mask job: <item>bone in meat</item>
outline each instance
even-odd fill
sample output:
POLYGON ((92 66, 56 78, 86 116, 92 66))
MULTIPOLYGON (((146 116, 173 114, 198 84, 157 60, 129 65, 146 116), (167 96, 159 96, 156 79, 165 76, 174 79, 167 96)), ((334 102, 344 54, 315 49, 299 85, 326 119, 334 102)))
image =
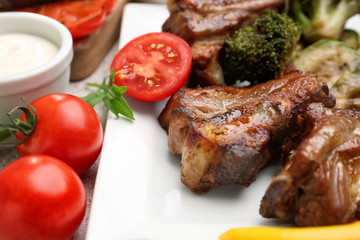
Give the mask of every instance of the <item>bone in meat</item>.
POLYGON ((233 183, 248 186, 255 180, 257 174, 269 161, 280 153, 281 146, 295 125, 298 114, 312 102, 322 102, 330 107, 334 106, 336 100, 329 93, 327 86, 318 82, 316 74, 298 72, 294 72, 282 77, 268 82, 250 87, 237 88, 233 87, 210 87, 198 89, 188 89, 177 92, 169 101, 159 117, 160 124, 169 133, 169 150, 175 154, 182 154, 181 167, 181 181, 193 191, 199 193, 207 191, 213 186, 233 183))

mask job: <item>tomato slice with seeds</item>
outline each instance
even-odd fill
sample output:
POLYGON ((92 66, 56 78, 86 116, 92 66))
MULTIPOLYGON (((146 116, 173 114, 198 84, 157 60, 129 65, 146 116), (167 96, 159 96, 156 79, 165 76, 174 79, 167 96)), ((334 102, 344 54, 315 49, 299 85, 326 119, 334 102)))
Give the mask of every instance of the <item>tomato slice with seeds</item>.
POLYGON ((182 39, 174 34, 162 32, 156 33, 149 33, 138 37, 132 40, 116 53, 110 68, 115 70, 114 84, 127 87, 127 94, 132 97, 140 101, 149 102, 160 101, 170 96, 180 89, 186 82, 190 72, 192 63, 192 59, 191 50, 187 43, 182 39))

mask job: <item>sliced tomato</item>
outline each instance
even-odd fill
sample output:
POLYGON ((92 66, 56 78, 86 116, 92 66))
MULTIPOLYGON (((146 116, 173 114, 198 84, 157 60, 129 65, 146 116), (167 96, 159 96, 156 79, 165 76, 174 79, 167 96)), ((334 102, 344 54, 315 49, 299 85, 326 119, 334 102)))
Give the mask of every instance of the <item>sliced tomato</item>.
POLYGON ((52 18, 57 20, 65 25, 69 30, 74 38, 78 38, 86 36, 90 34, 100 27, 103 23, 106 16, 106 12, 102 4, 102 1, 62 1, 26 8, 22 11, 31 12, 41 14, 52 18))
POLYGON ((118 1, 119 0, 90 0, 90 1, 98 3, 102 5, 107 15, 111 14, 113 11, 118 1))
POLYGON ((156 33, 151 33, 140 36, 132 40, 116 53, 110 68, 115 70, 115 77, 114 84, 127 87, 127 94, 132 97, 140 101, 150 102, 162 100, 172 95, 184 85, 189 75, 191 67, 192 61, 191 49, 185 41, 179 37, 169 33, 160 32, 156 33))

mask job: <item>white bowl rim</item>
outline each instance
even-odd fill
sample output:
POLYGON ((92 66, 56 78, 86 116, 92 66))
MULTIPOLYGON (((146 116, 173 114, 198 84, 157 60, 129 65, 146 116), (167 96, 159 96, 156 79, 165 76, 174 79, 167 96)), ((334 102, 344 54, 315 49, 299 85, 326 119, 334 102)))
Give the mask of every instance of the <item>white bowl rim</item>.
POLYGON ((4 76, 0 76, 0 96, 4 96, 11 95, 37 88, 52 81, 56 80, 56 76, 59 76, 70 64, 73 57, 73 40, 71 34, 67 28, 62 24, 56 20, 46 16, 34 13, 24 12, 0 12, 0 21, 4 18, 35 19, 33 20, 45 22, 59 32, 61 37, 62 43, 56 56, 48 62, 38 67, 28 71, 12 75, 4 76), (28 81, 32 81, 31 85, 23 86, 20 84, 28 81), (52 79, 48 77, 44 80, 41 76, 49 75, 49 74, 53 76, 52 79), (22 86, 21 89, 13 86, 22 86), (39 81, 36 79, 43 79, 43 81, 39 81), (50 74, 49 71, 53 72, 50 74))

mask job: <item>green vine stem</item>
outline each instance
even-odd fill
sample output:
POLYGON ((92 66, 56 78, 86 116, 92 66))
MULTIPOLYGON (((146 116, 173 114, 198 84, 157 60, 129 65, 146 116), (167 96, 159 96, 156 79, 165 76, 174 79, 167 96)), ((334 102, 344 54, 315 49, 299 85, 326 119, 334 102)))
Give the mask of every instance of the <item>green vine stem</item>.
POLYGON ((5 140, 9 138, 9 137, 13 137, 15 143, 19 145, 26 141, 29 136, 35 131, 37 119, 37 113, 35 109, 28 103, 23 99, 21 99, 26 105, 26 107, 22 106, 17 107, 13 109, 7 114, 9 117, 12 123, 8 124, 4 124, 0 123, 0 142, 5 140), (26 121, 22 121, 18 118, 13 118, 13 116, 14 112, 19 110, 22 111, 25 115, 26 121), (17 131, 18 132, 20 133, 25 137, 21 140, 18 140, 15 135, 17 131))

